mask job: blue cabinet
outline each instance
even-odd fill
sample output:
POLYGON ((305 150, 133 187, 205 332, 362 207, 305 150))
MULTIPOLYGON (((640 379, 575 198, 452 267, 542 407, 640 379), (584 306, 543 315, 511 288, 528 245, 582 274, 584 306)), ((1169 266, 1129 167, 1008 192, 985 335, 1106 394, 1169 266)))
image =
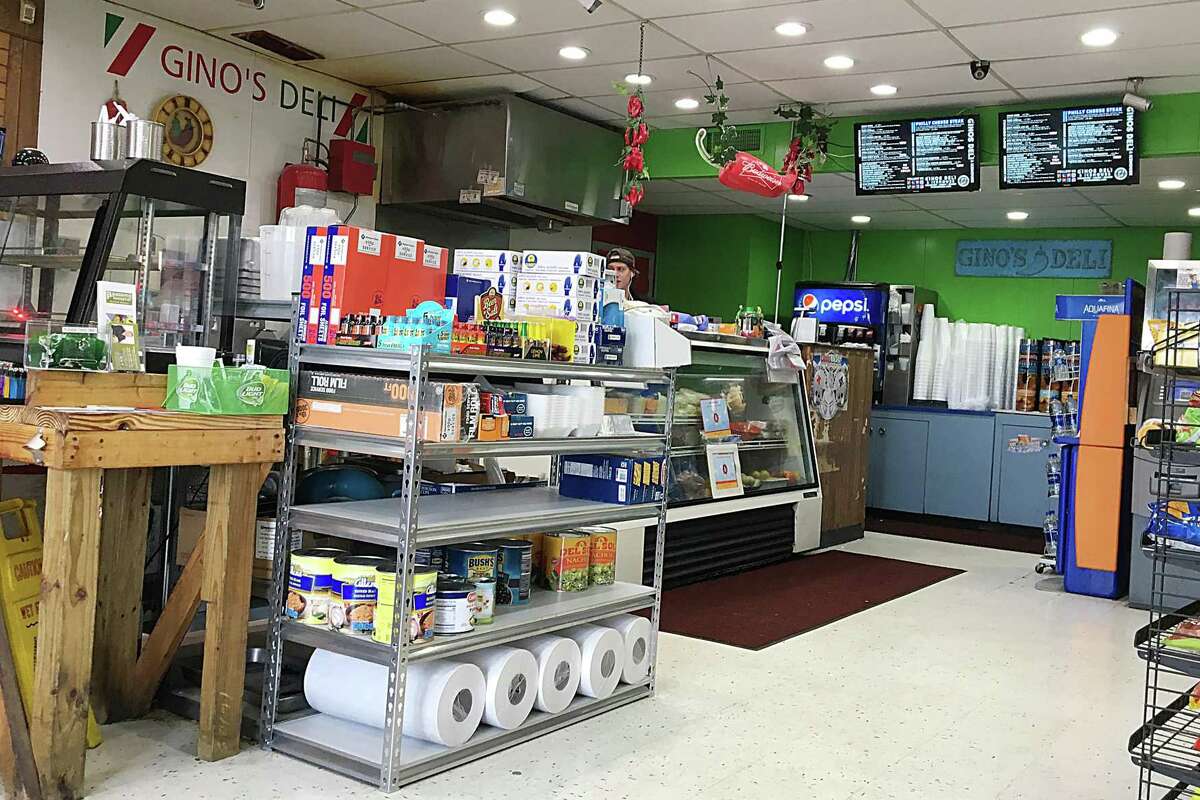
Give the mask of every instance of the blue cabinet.
POLYGON ((993 478, 994 487, 993 518, 1000 523, 1041 527, 1048 509, 1046 464, 1049 456, 1057 450, 1051 439, 1050 423, 1048 417, 1007 414, 998 414, 996 418, 996 437, 995 444, 996 460, 993 478))
POLYGON ((866 503, 870 506, 919 513, 923 510, 926 487, 925 468, 927 453, 929 426, 927 421, 873 415, 870 421, 870 452, 866 503))
POLYGON ((1041 527, 1047 507, 1045 461, 1053 451, 1048 416, 1002 412, 992 413, 958 412, 909 408, 875 408, 871 415, 867 505, 874 508, 1037 527, 1041 527), (1022 453, 1023 446, 1009 447, 1010 442, 1024 436, 1030 441, 1047 442, 1039 451, 1022 453))
POLYGON ((929 514, 985 521, 989 520, 992 483, 994 421, 991 415, 961 414, 943 414, 930 423, 924 512, 929 514))

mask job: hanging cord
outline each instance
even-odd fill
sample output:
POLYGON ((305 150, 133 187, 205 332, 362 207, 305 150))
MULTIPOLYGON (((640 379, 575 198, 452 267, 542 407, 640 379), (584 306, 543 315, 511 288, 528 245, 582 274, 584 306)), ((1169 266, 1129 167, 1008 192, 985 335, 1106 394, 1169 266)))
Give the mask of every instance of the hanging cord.
MULTIPOLYGON (((646 19, 640 22, 639 39, 639 47, 638 66, 637 73, 640 79, 643 74, 644 52, 645 31, 647 23, 646 19)), ((639 86, 638 93, 642 92, 640 88, 643 84, 639 82, 639 86)))

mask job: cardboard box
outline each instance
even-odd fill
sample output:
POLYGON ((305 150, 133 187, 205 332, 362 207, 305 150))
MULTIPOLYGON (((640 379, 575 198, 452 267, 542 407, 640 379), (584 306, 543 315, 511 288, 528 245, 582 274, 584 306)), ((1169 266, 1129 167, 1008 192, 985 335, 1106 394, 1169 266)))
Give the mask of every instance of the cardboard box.
POLYGON ((307 231, 304 250, 304 265, 302 271, 297 328, 295 334, 297 341, 316 344, 319 319, 320 286, 327 256, 328 232, 327 227, 309 227, 307 231))
MULTIPOLYGON (((485 282, 490 287, 494 287, 498 293, 504 297, 504 316, 511 319, 515 314, 516 292, 516 279, 514 275, 504 272, 468 269, 463 270, 456 270, 455 275, 485 282)), ((478 319, 478 310, 477 305, 472 312, 478 319)))
POLYGON ((478 441, 498 441, 508 438, 509 417, 503 413, 496 415, 481 415, 479 421, 479 428, 478 441))
MULTIPOLYGON (((382 376, 304 370, 301 374, 295 413, 296 425, 391 437, 403 436, 407 433, 408 381, 382 376)), ((478 436, 479 414, 479 392, 477 384, 449 383, 431 383, 421 403, 422 439, 426 441, 463 441, 478 436)))
POLYGON ((521 251, 503 250, 457 249, 454 251, 453 268, 455 273, 460 273, 468 269, 479 271, 508 273, 514 275, 519 271, 522 259, 521 251))
POLYGON ((577 322, 594 323, 599 319, 600 306, 594 301, 564 299, 560 300, 533 298, 523 296, 518 292, 515 309, 517 316, 521 317, 530 316, 536 316, 572 320, 577 322))
POLYGON ((521 266, 521 273, 550 274, 570 274, 586 276, 598 279, 602 277, 606 265, 605 258, 588 252, 574 251, 524 251, 521 266))
MULTIPOLYGON (((185 567, 204 531, 207 519, 206 511, 184 507, 179 510, 175 549, 175 561, 178 566, 185 567)), ((274 546, 274 527, 261 524, 265 520, 255 520, 255 557, 252 569, 255 578, 270 579, 272 570, 274 546)), ((297 530, 292 533, 291 551, 302 546, 302 532, 297 530)))
POLYGON ((399 315, 425 301, 444 302, 448 258, 445 249, 410 237, 395 236, 393 250, 394 257, 387 278, 385 305, 381 310, 384 315, 399 315))
POLYGON ((510 415, 508 417, 508 438, 512 439, 529 438, 533 438, 534 434, 534 417, 526 415, 510 415))
POLYGON ((621 456, 601 455, 564 456, 560 461, 560 494, 564 496, 620 504, 635 504, 637 500, 634 472, 636 459, 621 456))
POLYGON ((488 281, 481 279, 458 274, 446 276, 445 297, 445 306, 455 313, 457 319, 461 322, 468 322, 474 316, 477 297, 485 292, 491 285, 488 281))
POLYGON ((625 317, 626 343, 624 351, 624 365, 634 367, 659 368, 677 366, 686 366, 691 364, 691 347, 686 337, 671 328, 667 323, 648 314, 627 314, 625 317))
POLYGON ((557 300, 565 299, 599 301, 599 282, 594 278, 572 275, 542 275, 523 273, 517 278, 517 288, 518 298, 557 300))

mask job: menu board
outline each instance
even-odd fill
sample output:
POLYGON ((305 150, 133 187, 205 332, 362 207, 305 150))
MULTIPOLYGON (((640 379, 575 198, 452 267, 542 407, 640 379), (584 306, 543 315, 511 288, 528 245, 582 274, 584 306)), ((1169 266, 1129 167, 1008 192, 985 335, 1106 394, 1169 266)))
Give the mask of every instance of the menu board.
POLYGON ((1081 186, 1126 185, 1139 183, 1135 119, 1135 110, 1121 105, 1001 113, 1000 118, 1000 189, 1081 186))
POLYGON ((855 124, 856 195, 975 191, 979 189, 979 153, 978 130, 979 120, 976 115, 943 118, 855 124))

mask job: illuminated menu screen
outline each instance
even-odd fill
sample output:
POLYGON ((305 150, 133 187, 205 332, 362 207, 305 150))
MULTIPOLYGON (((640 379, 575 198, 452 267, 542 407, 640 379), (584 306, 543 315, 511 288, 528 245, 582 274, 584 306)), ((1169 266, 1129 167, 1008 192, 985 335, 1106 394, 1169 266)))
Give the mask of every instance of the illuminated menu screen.
POLYGON ((1007 113, 1000 114, 1000 189, 1138 184, 1139 180, 1134 110, 1120 105, 1007 113))
POLYGON ((974 191, 979 189, 979 173, 978 116, 962 116, 948 118, 855 124, 856 195, 974 191))

